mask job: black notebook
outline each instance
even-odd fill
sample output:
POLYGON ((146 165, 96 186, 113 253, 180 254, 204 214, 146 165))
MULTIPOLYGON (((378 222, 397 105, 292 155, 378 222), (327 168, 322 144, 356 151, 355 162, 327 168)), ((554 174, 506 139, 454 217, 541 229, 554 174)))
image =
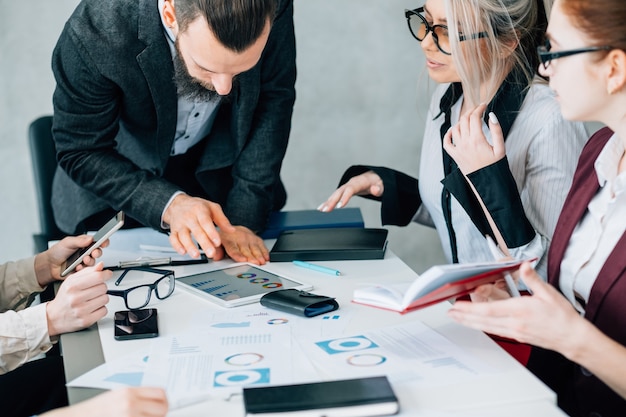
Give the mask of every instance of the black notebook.
POLYGON ((280 417, 306 415, 333 416, 358 416, 363 417, 392 415, 399 412, 399 403, 386 376, 354 379, 319 382, 314 383, 259 387, 253 388, 244 388, 243 393, 246 416, 251 417, 280 417))
POLYGON ((388 230, 380 228, 324 228, 322 229, 309 229, 285 231, 280 234, 270 253, 270 261, 291 261, 295 260, 312 261, 382 259, 386 251, 388 230))

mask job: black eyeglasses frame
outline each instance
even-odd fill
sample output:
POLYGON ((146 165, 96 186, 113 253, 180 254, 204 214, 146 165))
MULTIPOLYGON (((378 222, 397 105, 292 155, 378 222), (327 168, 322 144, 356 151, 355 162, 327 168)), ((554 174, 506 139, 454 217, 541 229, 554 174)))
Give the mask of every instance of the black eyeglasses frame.
POLYGON ((117 279, 114 284, 117 286, 121 283, 125 276, 131 271, 149 272, 162 275, 151 284, 144 284, 121 290, 107 290, 108 295, 123 297, 127 310, 136 310, 141 309, 148 305, 150 301, 153 291, 158 300, 162 300, 168 298, 173 292, 175 288, 175 274, 173 270, 158 269, 145 267, 131 267, 125 269, 117 279), (143 287, 149 287, 150 290, 144 304, 138 307, 130 307, 128 304, 128 295, 131 291, 143 287), (169 293, 163 296, 158 293, 157 288, 160 281, 171 276, 172 282, 169 293))
MULTIPOLYGON (((447 31, 449 30, 448 26, 437 24, 431 26, 422 14, 425 11, 423 6, 416 9, 408 10, 410 9, 405 9, 405 15, 410 32, 414 38, 420 42, 422 42, 430 32, 438 49, 443 53, 447 55, 452 55, 451 52, 446 51, 440 46, 438 37, 434 30, 438 27, 445 29, 447 31), (426 32, 423 38, 421 40, 414 31, 411 26, 411 21, 410 23, 411 16, 418 16, 426 28, 426 32)), ((470 39, 475 39, 488 37, 488 33, 483 31, 470 35, 465 35, 459 34, 459 41, 464 41, 470 39)))
POLYGON ((554 52, 550 52, 551 45, 548 39, 545 44, 537 47, 537 52, 544 69, 548 68, 552 60, 574 55, 583 53, 603 51, 609 51, 616 48, 609 46, 599 46, 579 48, 554 52))

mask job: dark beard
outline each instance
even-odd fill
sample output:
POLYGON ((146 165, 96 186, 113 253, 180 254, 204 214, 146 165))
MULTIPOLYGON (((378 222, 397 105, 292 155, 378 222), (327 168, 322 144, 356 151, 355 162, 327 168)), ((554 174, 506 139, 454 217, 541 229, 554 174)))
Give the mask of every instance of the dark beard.
POLYGON ((177 90, 178 96, 192 101, 205 102, 217 100, 220 96, 211 86, 205 86, 200 82, 188 73, 185 63, 181 58, 179 51, 173 58, 174 70, 174 80, 177 90))

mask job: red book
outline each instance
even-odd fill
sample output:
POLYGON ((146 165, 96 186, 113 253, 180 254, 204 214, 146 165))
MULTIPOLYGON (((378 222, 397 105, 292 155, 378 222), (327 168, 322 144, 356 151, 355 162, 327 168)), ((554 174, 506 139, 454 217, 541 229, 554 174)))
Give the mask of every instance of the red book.
POLYGON ((394 311, 405 313, 450 299, 468 294, 481 285, 493 283, 504 278, 505 274, 518 269, 523 261, 513 260, 507 261, 439 265, 431 267, 411 283, 387 284, 376 285, 359 288, 354 291, 353 302, 394 311))

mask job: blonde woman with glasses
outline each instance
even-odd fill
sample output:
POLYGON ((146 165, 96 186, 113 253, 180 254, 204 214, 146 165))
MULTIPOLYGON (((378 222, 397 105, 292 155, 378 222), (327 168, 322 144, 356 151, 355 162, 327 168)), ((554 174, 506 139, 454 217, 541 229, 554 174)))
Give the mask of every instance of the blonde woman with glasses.
POLYGON ((506 246, 514 258, 539 258, 538 270, 544 273, 546 252, 560 211, 571 182, 577 159, 587 137, 583 124, 564 121, 547 83, 536 75, 537 62, 536 47, 541 44, 546 24, 544 5, 536 0, 427 0, 424 6, 405 12, 410 32, 419 43, 426 59, 426 68, 431 79, 440 84, 433 93, 424 132, 418 180, 390 168, 367 166, 352 166, 343 175, 339 187, 319 208, 322 212, 345 206, 353 195, 380 200, 382 224, 406 225, 413 221, 436 227, 448 262, 493 261, 493 255, 484 236, 501 234, 501 246, 506 246), (471 143, 456 144, 458 152, 451 154, 442 148, 446 134, 478 106, 481 116, 477 121, 483 134, 471 143), (493 143, 490 135, 488 117, 499 121, 505 140, 503 144, 493 143), (470 179, 494 221, 496 227, 491 227, 466 178, 470 179))
POLYGON ((534 345, 528 367, 557 393, 559 405, 571 416, 626 416, 626 228, 626 32, 623 25, 626 20, 626 3, 622 0, 556 0, 551 13, 546 45, 538 48, 541 60, 540 73, 547 77, 560 105, 563 116, 568 120, 597 121, 607 125, 590 138, 581 155, 571 188, 558 222, 548 257, 548 284, 543 282, 528 264, 523 266, 521 276, 534 295, 511 299, 505 294, 494 292, 488 294, 491 302, 477 303, 456 302, 449 315, 465 325, 534 345))

